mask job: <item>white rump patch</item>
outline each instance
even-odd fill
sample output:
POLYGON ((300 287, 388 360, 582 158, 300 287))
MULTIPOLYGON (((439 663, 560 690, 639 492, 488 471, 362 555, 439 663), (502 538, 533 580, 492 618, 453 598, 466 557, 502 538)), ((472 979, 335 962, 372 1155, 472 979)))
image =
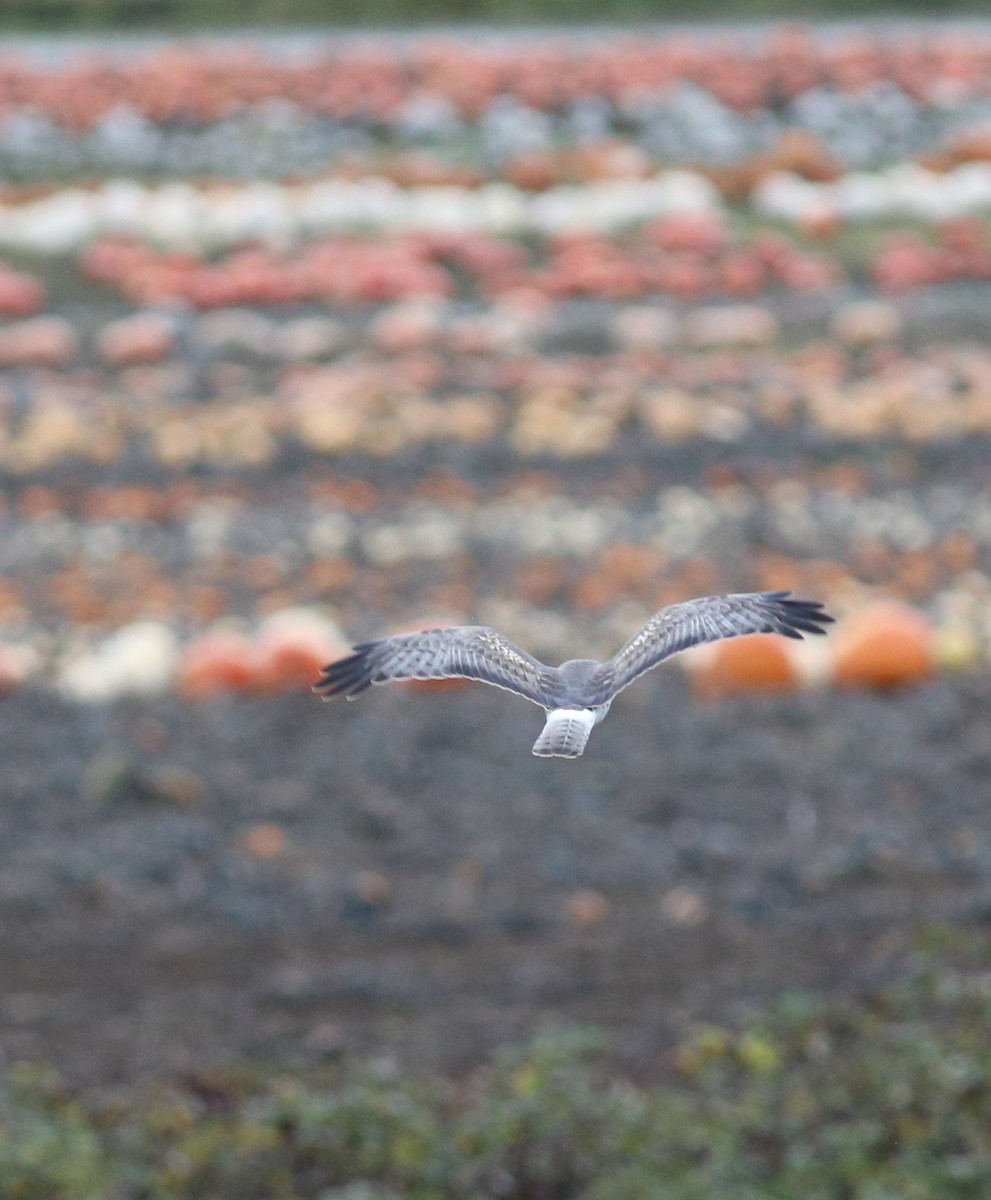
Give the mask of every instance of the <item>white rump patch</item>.
POLYGON ((572 758, 580 756, 583 752, 592 728, 596 722, 597 712, 587 709, 558 709, 549 713, 543 730, 533 747, 533 754, 539 756, 572 758))

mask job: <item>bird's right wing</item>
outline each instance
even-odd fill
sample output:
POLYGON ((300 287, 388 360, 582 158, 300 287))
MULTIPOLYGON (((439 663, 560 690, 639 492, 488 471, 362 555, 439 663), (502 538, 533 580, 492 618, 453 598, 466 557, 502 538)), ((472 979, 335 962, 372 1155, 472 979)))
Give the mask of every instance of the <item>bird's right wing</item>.
POLYGON ((613 658, 602 664, 591 685, 594 691, 589 703, 604 703, 642 674, 672 655, 693 646, 748 634, 775 633, 800 640, 804 634, 824 634, 824 625, 834 622, 819 602, 793 599, 787 591, 707 596, 672 605, 658 612, 613 658))
POLYGON ((312 689, 326 700, 342 695, 351 700, 371 686, 395 681, 464 678, 491 684, 513 692, 544 707, 553 702, 552 693, 547 692, 553 681, 553 670, 489 627, 480 626, 457 626, 399 635, 356 645, 352 655, 330 664, 322 670, 320 681, 312 689))

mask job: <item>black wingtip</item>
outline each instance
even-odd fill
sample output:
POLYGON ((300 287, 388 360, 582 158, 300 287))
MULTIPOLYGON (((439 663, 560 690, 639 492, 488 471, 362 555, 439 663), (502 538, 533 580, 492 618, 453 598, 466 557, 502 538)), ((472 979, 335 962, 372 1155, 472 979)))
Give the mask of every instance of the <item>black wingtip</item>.
POLYGON ((343 695, 348 699, 353 698, 371 686, 371 674, 369 660, 369 653, 375 643, 365 643, 354 648, 355 652, 349 656, 335 661, 322 668, 318 682, 310 689, 323 700, 331 700, 343 695))
POLYGON ((806 635, 824 635, 827 631, 826 626, 835 623, 835 618, 826 612, 822 602, 803 599, 793 599, 789 590, 764 593, 781 623, 779 632, 792 638, 801 639, 806 635))

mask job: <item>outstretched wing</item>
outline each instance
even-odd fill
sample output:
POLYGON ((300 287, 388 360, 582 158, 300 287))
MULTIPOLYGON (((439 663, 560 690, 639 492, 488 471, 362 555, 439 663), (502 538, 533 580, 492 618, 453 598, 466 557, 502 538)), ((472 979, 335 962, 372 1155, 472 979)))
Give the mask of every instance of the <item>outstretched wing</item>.
POLYGON ((669 606, 659 612, 612 658, 603 664, 591 683, 595 693, 590 703, 603 703, 647 671, 672 655, 695 645, 756 633, 777 633, 800 640, 804 634, 824 634, 824 625, 834 622, 819 602, 788 598, 791 592, 775 591, 703 597, 669 606))
POLYGON ((547 693, 554 671, 490 628, 481 626, 458 626, 400 635, 357 645, 352 655, 323 668, 320 681, 312 690, 327 700, 343 694, 350 701, 371 686, 401 680, 425 680, 461 677, 491 684, 513 692, 544 707, 553 699, 547 693))

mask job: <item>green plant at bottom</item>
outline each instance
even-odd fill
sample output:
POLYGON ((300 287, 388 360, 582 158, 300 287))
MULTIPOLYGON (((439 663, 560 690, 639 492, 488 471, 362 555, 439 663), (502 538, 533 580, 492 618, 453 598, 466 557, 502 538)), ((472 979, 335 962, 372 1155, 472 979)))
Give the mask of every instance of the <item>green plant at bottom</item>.
POLYGON ((409 1077, 365 1065, 346 1067, 330 1082, 277 1075, 253 1080, 243 1074, 215 1079, 208 1094, 194 1088, 137 1089, 122 1102, 72 1096, 44 1069, 19 1067, 0 1086, 0 1200, 484 1200, 709 1200, 980 1200, 991 1195, 991 976, 988 938, 975 936, 960 944, 927 949, 896 985, 856 1002, 826 1004, 801 996, 786 997, 740 1028, 699 1027, 677 1046, 668 1078, 650 1087, 636 1086, 609 1068, 608 1039, 597 1031, 562 1029, 541 1034, 522 1047, 503 1052, 462 1081, 409 1077))

